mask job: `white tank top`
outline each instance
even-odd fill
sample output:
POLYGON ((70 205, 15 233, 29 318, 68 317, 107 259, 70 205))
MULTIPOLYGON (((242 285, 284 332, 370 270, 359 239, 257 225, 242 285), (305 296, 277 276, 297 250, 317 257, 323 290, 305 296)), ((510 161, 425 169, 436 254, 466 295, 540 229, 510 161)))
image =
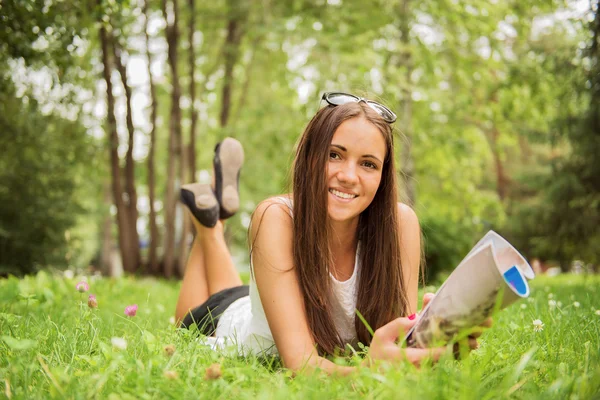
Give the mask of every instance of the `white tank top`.
MULTIPOLYGON (((233 302, 223 313, 219 320, 214 338, 206 338, 207 342, 214 348, 221 348, 236 344, 239 354, 257 354, 261 353, 276 354, 277 350, 261 302, 255 280, 252 273, 249 288, 249 295, 233 302)), ((334 324, 343 342, 353 345, 357 342, 355 324, 354 326, 357 292, 357 283, 360 272, 359 261, 360 242, 355 257, 354 271, 347 281, 339 281, 330 273, 332 284, 331 308, 334 324)), ((292 205, 290 199, 278 196, 277 200, 288 207, 292 216, 292 205)))

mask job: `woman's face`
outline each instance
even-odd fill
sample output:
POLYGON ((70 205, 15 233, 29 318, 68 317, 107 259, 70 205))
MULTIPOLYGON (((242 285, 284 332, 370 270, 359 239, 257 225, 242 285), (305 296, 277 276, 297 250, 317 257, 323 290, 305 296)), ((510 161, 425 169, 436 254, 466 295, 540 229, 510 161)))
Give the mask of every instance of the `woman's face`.
POLYGON ((383 164, 386 156, 386 144, 383 136, 377 127, 361 116, 344 121, 334 133, 329 150, 329 160, 327 166, 328 190, 328 215, 334 221, 349 221, 355 218, 368 207, 374 198, 381 181, 383 164))

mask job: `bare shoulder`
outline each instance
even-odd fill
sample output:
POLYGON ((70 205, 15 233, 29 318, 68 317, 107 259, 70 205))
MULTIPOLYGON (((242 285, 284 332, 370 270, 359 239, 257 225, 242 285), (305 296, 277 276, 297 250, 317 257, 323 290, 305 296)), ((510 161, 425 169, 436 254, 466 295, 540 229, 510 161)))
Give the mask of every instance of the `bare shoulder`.
POLYGON ((253 238, 258 232, 260 226, 264 224, 271 226, 275 224, 282 224, 286 227, 291 227, 292 220, 289 207, 276 197, 271 197, 259 203, 252 215, 251 222, 250 233, 253 238))
POLYGON ((413 233, 417 232, 420 233, 419 221, 417 215, 413 209, 408 205, 404 203, 398 202, 399 227, 402 233, 413 233))
MULTIPOLYGON (((289 201, 289 195, 284 195, 282 196, 274 196, 266 199, 260 202, 256 208, 253 214, 263 216, 268 209, 272 208, 285 212, 281 215, 289 215, 289 208, 287 204, 282 200, 289 201)), ((276 214, 279 212, 275 212, 276 214)))
POLYGON ((279 263, 289 264, 291 260, 293 232, 293 223, 289 206, 277 198, 270 198, 261 202, 257 207, 252 215, 249 231, 249 242, 253 258, 264 250, 273 256, 277 254, 284 259, 279 259, 279 263))

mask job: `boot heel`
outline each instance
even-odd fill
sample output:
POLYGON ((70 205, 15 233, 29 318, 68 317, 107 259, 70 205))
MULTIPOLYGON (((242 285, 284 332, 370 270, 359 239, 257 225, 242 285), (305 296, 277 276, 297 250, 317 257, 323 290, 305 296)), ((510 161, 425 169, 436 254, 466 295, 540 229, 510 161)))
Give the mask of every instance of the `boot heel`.
POLYGON ((215 226, 219 218, 219 205, 210 185, 194 183, 192 184, 183 185, 180 191, 180 197, 183 204, 188 207, 192 214, 203 226, 211 228, 215 226))

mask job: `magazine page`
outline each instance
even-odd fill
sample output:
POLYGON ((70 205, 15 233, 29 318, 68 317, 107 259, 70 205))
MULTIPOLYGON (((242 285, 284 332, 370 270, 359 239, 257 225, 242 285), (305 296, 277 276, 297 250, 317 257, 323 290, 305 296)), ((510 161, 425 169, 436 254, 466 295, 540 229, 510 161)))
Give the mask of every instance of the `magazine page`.
POLYGON ((530 268, 526 260, 512 247, 503 246, 498 252, 493 240, 487 240, 478 242, 478 247, 471 251, 454 271, 438 291, 435 297, 423 311, 418 322, 408 334, 406 338, 408 347, 426 347, 435 342, 447 342, 462 329, 474 327, 480 324, 491 315, 498 301, 502 309, 518 299, 529 295, 529 286, 520 268, 530 268))
POLYGON ((517 265, 525 277, 530 280, 534 278, 535 275, 533 270, 529 264, 521 254, 505 239, 500 235, 491 229, 486 235, 485 234, 476 245, 472 249, 465 258, 466 259, 479 248, 486 244, 491 243, 494 245, 495 253, 500 260, 504 254, 515 260, 515 263, 510 266, 517 265))

